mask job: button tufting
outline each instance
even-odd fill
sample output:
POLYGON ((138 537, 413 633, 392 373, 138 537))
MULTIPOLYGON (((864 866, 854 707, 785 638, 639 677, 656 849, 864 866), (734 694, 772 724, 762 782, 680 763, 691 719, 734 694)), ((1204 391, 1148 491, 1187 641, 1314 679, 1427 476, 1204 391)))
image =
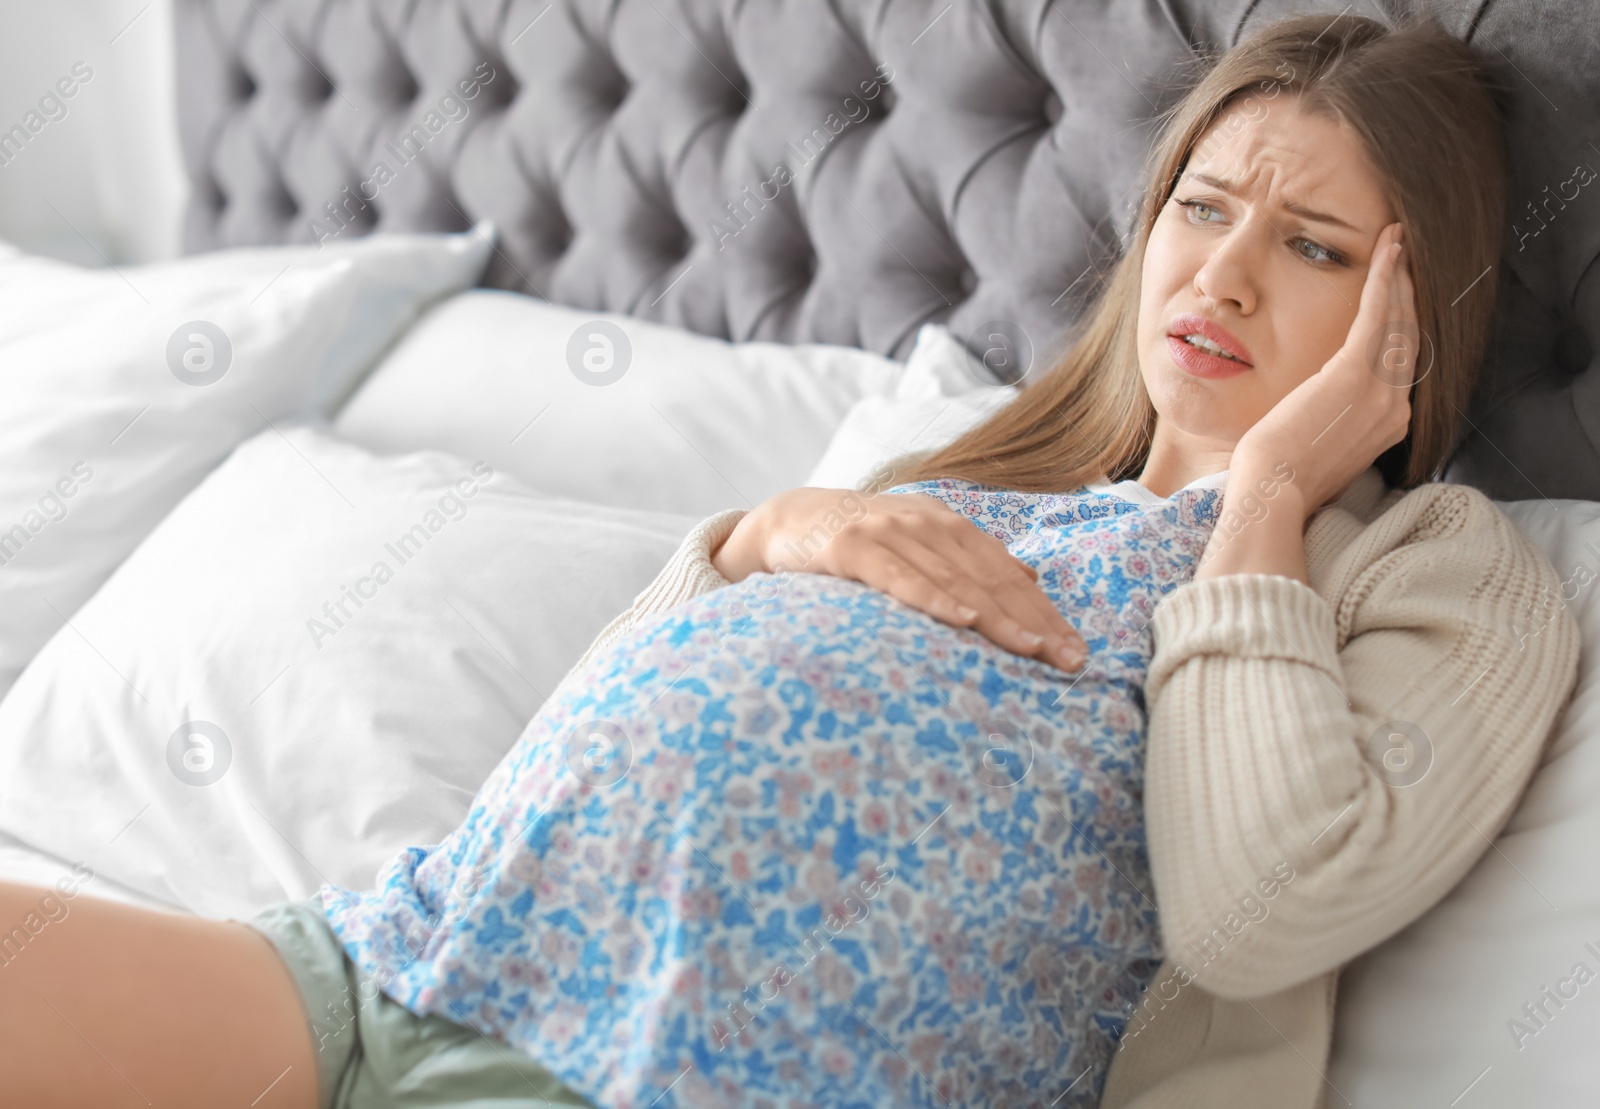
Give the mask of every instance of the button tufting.
MULTIPOLYGON (((1154 2, 1056 4, 1001 0, 945 8, 867 0, 815 3, 571 0, 544 9, 548 0, 185 0, 169 5, 184 103, 177 123, 191 188, 182 242, 186 252, 282 241, 346 241, 377 227, 429 232, 492 210, 505 254, 484 280, 599 312, 636 308, 714 334, 848 344, 904 357, 920 322, 962 304, 959 329, 993 376, 1018 376, 1088 308, 1093 282, 1080 269, 1133 246, 1146 150, 1141 134, 1157 113, 1138 93, 1163 88, 1218 36, 1204 10, 1248 5, 1154 2), (431 111, 446 121, 418 166, 384 146, 431 111), (880 129, 904 93, 906 117, 880 129), (476 100, 458 91, 466 77, 481 84, 476 100), (454 89, 465 116, 439 98, 454 89), (1071 18, 1044 18, 1053 5, 1071 18)), ((1531 352, 1560 386, 1595 378, 1600 332, 1585 318, 1586 330, 1551 328, 1531 352)), ((1555 198, 1568 171, 1528 170, 1532 189, 1551 182, 1533 204, 1578 251, 1583 212, 1555 198)), ((1571 321, 1578 274, 1569 266, 1538 291, 1518 290, 1541 316, 1571 321)), ((1556 157, 1539 128, 1512 138, 1513 163, 1540 167, 1556 157)), ((1523 40, 1490 17, 1477 29, 1507 50, 1523 40)), ((1491 386, 1513 371, 1497 350, 1482 374, 1491 386)), ((1518 103, 1551 108, 1521 82, 1518 103)), ((1531 424, 1536 404, 1514 412, 1531 424)))
POLYGON ((281 220, 290 220, 300 211, 300 207, 296 200, 281 183, 271 201, 275 215, 281 220))
POLYGON ((608 85, 603 95, 610 109, 614 111, 619 107, 626 98, 631 90, 632 84, 619 69, 614 69, 615 80, 608 85))
POLYGON ((1567 326, 1558 333, 1552 351, 1552 362, 1559 372, 1568 377, 1574 377, 1584 372, 1590 364, 1593 353, 1585 334, 1576 326, 1567 326))
POLYGON ((897 103, 898 95, 892 85, 880 82, 877 86, 878 92, 873 109, 873 115, 879 122, 892 111, 897 103))
POLYGON ((509 104, 520 92, 521 84, 512 72, 509 66, 502 62, 496 68, 496 78, 494 83, 496 102, 501 105, 509 104))
POLYGON ((694 240, 688 229, 680 222, 675 222, 676 234, 669 237, 666 249, 668 254, 679 259, 685 258, 692 250, 694 246, 694 240))
POLYGON ((413 74, 409 69, 402 66, 397 69, 394 81, 394 94, 397 100, 407 102, 412 101, 420 94, 420 87, 413 74))
POLYGON ((726 68, 724 84, 729 90, 729 99, 734 102, 734 111, 743 111, 750 103, 750 82, 744 73, 736 67, 730 66, 726 68))

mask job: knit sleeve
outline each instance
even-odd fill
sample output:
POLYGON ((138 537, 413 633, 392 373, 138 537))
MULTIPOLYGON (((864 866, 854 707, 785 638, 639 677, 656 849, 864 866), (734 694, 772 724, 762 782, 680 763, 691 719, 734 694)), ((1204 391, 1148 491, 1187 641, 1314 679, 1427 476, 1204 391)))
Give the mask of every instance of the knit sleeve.
POLYGON ((1340 966, 1421 916, 1466 874, 1510 816, 1575 686, 1580 637, 1574 618, 1558 603, 1560 579, 1544 555, 1479 491, 1455 484, 1409 493, 1363 532, 1332 601, 1299 580, 1270 574, 1238 574, 1190 581, 1163 598, 1153 617, 1155 648, 1146 684, 1149 724, 1145 804, 1153 879, 1167 957, 1187 967, 1204 990, 1234 1000, 1268 995, 1340 966))
POLYGON ((567 676, 584 666, 596 654, 625 635, 647 616, 664 611, 695 596, 732 584, 717 571, 710 561, 710 553, 718 548, 748 511, 744 509, 730 509, 707 518, 691 529, 667 563, 647 587, 637 595, 631 605, 607 624, 568 672, 567 676))

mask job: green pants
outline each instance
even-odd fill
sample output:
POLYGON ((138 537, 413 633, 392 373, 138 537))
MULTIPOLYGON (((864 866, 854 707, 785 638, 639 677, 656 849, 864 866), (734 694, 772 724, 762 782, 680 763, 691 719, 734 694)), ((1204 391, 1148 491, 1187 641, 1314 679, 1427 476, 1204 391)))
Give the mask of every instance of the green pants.
POLYGON ((502 1109, 544 1104, 593 1108, 549 1072, 516 1049, 491 1039, 473 1028, 435 1016, 418 1016, 379 991, 370 979, 365 979, 329 926, 317 899, 273 905, 246 922, 272 942, 289 968, 301 992, 317 1056, 321 1109, 502 1109))

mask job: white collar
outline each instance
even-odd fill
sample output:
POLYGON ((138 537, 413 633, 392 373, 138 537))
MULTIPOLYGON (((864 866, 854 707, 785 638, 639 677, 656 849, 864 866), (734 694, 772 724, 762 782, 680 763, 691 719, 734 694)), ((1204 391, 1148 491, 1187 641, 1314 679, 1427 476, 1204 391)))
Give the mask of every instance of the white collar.
MULTIPOLYGON (((1163 498, 1130 477, 1114 484, 1104 480, 1090 483, 1085 487, 1092 491, 1150 505, 1164 505, 1169 498, 1163 498)), ((1203 488, 1223 488, 1228 481, 1228 469, 1199 477, 1178 491, 1203 488)))

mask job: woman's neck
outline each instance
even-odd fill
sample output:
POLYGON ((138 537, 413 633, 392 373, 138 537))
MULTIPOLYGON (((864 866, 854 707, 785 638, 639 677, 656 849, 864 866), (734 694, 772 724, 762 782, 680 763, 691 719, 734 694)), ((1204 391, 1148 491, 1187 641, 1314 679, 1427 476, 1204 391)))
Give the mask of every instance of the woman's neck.
POLYGON ((1202 477, 1228 469, 1232 452, 1231 448, 1216 450, 1180 450, 1162 447, 1159 442, 1153 444, 1145 465, 1137 479, 1138 483, 1160 497, 1166 498, 1202 477))

